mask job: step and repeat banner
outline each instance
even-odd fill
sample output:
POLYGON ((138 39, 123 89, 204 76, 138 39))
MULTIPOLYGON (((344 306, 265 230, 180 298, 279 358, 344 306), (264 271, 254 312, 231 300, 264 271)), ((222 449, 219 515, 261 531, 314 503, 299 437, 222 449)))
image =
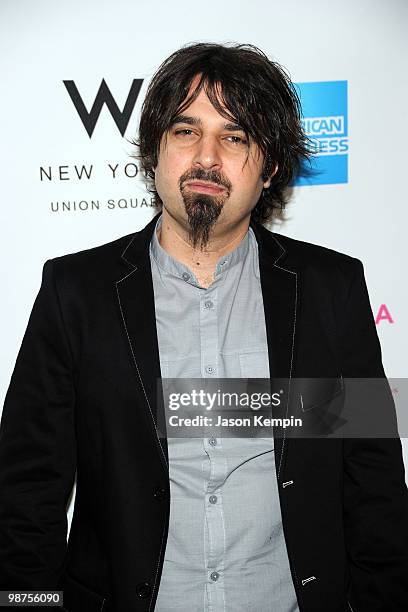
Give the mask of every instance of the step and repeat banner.
MULTIPOLYGON (((406 0, 344 0, 339 4, 321 0, 291 0, 213 1, 200 4, 180 0, 151 2, 83 0, 58 3, 53 0, 2 0, 0 26, 2 93, 0 100, 2 123, 0 143, 2 180, 1 184, 2 364, 0 376, 1 400, 5 395, 32 305, 40 284, 44 260, 99 245, 142 228, 156 211, 140 172, 132 139, 136 138, 140 107, 150 78, 164 58, 182 45, 197 41, 252 43, 286 68, 299 89, 306 131, 315 143, 317 174, 297 182, 283 219, 274 223, 272 230, 344 252, 363 260, 371 304, 383 350, 384 367, 389 378, 407 377, 408 298, 406 289, 407 237, 406 159, 408 82, 406 78, 408 7, 406 0)), ((403 440, 406 465, 408 457, 407 440, 403 440)))

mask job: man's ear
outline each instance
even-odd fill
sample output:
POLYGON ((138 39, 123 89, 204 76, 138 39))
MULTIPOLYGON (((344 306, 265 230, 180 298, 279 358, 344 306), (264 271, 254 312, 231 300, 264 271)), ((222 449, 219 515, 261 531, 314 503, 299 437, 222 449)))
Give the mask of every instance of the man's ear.
POLYGON ((274 166, 272 171, 266 181, 264 181, 263 186, 264 189, 266 189, 270 187, 272 179, 275 175, 278 170, 278 163, 276 162, 274 166))

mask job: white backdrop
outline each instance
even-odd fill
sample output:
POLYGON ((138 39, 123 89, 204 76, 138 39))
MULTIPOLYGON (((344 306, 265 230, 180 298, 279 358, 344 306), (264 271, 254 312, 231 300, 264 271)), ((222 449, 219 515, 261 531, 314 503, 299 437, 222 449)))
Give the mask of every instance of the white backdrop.
MULTIPOLYGON (((406 237, 407 212, 405 199, 408 83, 406 79, 408 4, 405 0, 344 0, 335 4, 322 0, 255 0, 243 3, 237 0, 209 1, 200 4, 180 0, 151 2, 82 0, 58 3, 53 0, 2 0, 0 7, 0 73, 3 77, 0 104, 2 123, 0 143, 2 179, 1 221, 2 335, 1 400, 5 394, 33 302, 40 285, 42 265, 49 258, 95 246, 142 228, 154 213, 142 180, 132 176, 134 169, 129 139, 135 136, 139 110, 149 78, 162 60, 178 47, 192 41, 243 42, 255 44, 288 69, 295 82, 348 81, 349 183, 298 187, 287 211, 287 221, 273 229, 296 238, 328 246, 363 260, 373 313, 390 313, 377 324, 387 376, 405 378, 408 369, 404 351, 408 328, 408 298, 404 280, 408 249, 406 237), (72 79, 89 112, 104 78, 121 111, 134 79, 145 79, 123 139, 108 109, 104 105, 90 139, 63 82, 72 79), (79 179, 75 171, 84 165, 92 177, 79 179), (70 202, 71 210, 63 210, 61 202, 70 202), (91 208, 91 201, 99 201, 100 208, 91 208), (115 177, 107 164, 116 169, 115 177)), ((408 444, 404 439, 405 462, 408 466, 408 444)))

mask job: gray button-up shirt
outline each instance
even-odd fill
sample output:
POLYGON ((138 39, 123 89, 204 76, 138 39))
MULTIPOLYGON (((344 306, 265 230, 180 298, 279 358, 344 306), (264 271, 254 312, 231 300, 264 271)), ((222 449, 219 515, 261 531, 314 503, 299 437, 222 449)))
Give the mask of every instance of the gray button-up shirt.
MULTIPOLYGON (((283 532, 275 469, 273 438, 211 438, 168 438, 170 489, 170 523, 162 575, 155 611, 160 612, 187 611, 195 612, 299 612, 291 575, 283 532)), ((161 372, 163 378, 269 378, 268 350, 260 280, 257 241, 251 228, 237 247, 217 262, 214 282, 207 288, 202 288, 190 269, 170 256, 160 245, 156 233, 161 221, 159 217, 151 242, 150 249, 161 372)))

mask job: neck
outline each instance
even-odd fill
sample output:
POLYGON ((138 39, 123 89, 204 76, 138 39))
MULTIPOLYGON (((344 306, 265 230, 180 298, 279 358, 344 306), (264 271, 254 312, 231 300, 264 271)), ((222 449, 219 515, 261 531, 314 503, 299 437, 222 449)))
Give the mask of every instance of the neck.
POLYGON ((188 229, 184 227, 163 208, 162 222, 157 234, 160 246, 175 259, 185 265, 194 272, 201 286, 207 287, 213 282, 216 266, 218 259, 235 249, 245 236, 249 228, 250 214, 231 227, 227 227, 211 236, 205 250, 194 249, 188 239, 188 229))

